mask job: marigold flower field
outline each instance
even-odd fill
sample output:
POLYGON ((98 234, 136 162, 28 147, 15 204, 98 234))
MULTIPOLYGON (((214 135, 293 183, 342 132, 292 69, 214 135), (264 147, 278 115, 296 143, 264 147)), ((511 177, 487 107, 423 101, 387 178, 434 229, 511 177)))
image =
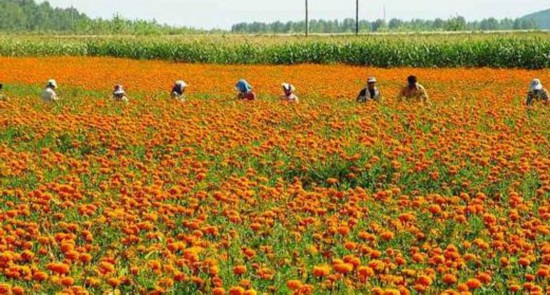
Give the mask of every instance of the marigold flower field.
POLYGON ((550 107, 538 103, 529 109, 523 104, 529 81, 536 76, 550 84, 550 70, 366 68, 340 65, 251 66, 190 64, 88 57, 0 58, 0 72, 9 100, 0 104, 0 294, 370 294, 544 294, 550 292, 550 107), (408 74, 415 74, 430 94, 433 105, 399 104, 395 99, 408 74), (368 76, 376 76, 385 100, 379 104, 356 104, 355 97, 368 76), (259 96, 258 102, 236 102, 233 84, 240 78, 247 78, 259 96), (47 79, 56 78, 62 102, 43 105, 38 94, 47 79), (169 100, 169 92, 173 81, 183 78, 190 85, 186 104, 169 100), (297 106, 279 102, 281 82, 293 82, 302 101, 297 106), (110 100, 110 91, 115 84, 123 84, 131 100, 127 106, 110 100))

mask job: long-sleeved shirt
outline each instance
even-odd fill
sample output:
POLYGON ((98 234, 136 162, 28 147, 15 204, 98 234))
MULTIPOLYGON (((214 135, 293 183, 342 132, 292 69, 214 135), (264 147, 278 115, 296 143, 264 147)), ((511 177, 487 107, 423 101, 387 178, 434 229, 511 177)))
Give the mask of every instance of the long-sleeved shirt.
POLYGON ((171 96, 174 100, 175 99, 183 101, 185 101, 185 95, 183 93, 173 92, 172 91, 171 96))
POLYGON ((381 94, 378 88, 376 86, 372 91, 367 88, 362 89, 359 94, 357 98, 357 101, 363 103, 368 101, 369 100, 373 100, 377 101, 381 100, 381 94))
POLYGON ((426 102, 430 99, 425 89, 422 85, 417 83, 415 87, 411 89, 408 85, 403 88, 400 93, 398 98, 401 99, 405 98, 408 99, 419 99, 422 101, 426 102))
POLYGON ((281 96, 281 100, 291 103, 297 103, 299 102, 299 98, 293 93, 286 95, 281 96))
POLYGON ((529 90, 526 102, 527 105, 531 105, 536 100, 542 100, 546 103, 549 102, 550 96, 550 92, 546 89, 544 88, 540 90, 530 91, 529 90))
POLYGON ((53 89, 48 87, 49 88, 44 89, 41 95, 42 100, 45 102, 52 102, 60 100, 53 89))
POLYGON ((184 90, 181 86, 177 85, 176 85, 172 88, 171 97, 174 99, 176 99, 184 101, 185 99, 184 90))
POLYGON ((250 92, 244 93, 245 92, 240 92, 237 99, 246 100, 252 101, 257 99, 257 97, 255 93, 251 91, 250 92))
POLYGON ((113 94, 112 99, 116 101, 124 102, 125 103, 129 103, 129 98, 124 94, 113 94))

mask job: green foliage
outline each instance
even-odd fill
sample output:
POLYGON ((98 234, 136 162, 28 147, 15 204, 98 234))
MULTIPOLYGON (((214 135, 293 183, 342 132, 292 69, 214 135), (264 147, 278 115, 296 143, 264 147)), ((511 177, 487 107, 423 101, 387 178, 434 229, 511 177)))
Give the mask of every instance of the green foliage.
POLYGON ((77 23, 83 20, 90 19, 85 15, 72 8, 63 9, 51 7, 49 3, 45 2, 38 4, 33 0, 0 0, 0 31, 25 32, 58 31, 74 31, 77 23))
POLYGON ((21 33, 43 33, 52 32, 68 34, 92 34, 96 35, 115 34, 150 35, 171 34, 182 34, 201 31, 183 27, 179 28, 159 24, 154 20, 151 21, 139 20, 134 21, 125 19, 118 15, 114 16, 111 20, 100 19, 92 19, 72 7, 64 9, 52 7, 47 1, 40 4, 36 3, 35 0, 0 0, 0 31, 4 32, 21 33))
MULTIPOLYGON (((544 28, 544 21, 530 21, 526 19, 511 19, 507 18, 500 20, 494 18, 490 18, 479 21, 475 21, 467 22, 464 17, 458 16, 444 20, 439 18, 434 20, 413 19, 408 21, 394 18, 387 22, 382 19, 372 21, 364 20, 360 20, 359 24, 360 32, 419 32, 442 31, 488 31, 511 30, 531 30, 539 28, 544 28)), ((277 21, 276 22, 268 23, 255 22, 249 23, 244 22, 233 25, 231 29, 233 33, 249 34, 250 33, 257 34, 261 33, 266 34, 278 34, 303 33, 305 29, 305 21, 291 21, 284 23, 277 21)), ((355 20, 351 18, 347 18, 343 20, 311 20, 309 24, 310 32, 319 34, 334 33, 351 33, 355 32, 355 20)))
POLYGON ((346 37, 324 38, 271 38, 261 37, 246 39, 232 37, 172 38, 167 37, 151 38, 31 38, 9 37, 0 39, 0 56, 57 56, 61 55, 82 56, 101 56, 140 59, 153 59, 192 63, 243 64, 294 64, 309 63, 324 64, 337 63, 381 67, 476 67, 521 68, 537 69, 550 67, 550 40, 547 33, 533 34, 481 35, 389 36, 346 37))
MULTIPOLYGON (((128 20, 119 15, 115 15, 112 19, 93 19, 73 8, 54 8, 47 2, 38 3, 34 0, 0 0, 0 31, 15 33, 46 33, 55 32, 59 34, 98 35, 171 35, 195 33, 202 33, 206 31, 183 27, 176 27, 160 24, 154 20, 128 20)), ((461 16, 453 17, 447 20, 440 19, 430 20, 414 19, 407 21, 392 18, 389 22, 381 19, 370 21, 361 19, 359 26, 361 32, 395 32, 458 31, 467 30, 471 31, 486 30, 530 30, 539 28, 544 29, 550 28, 547 10, 521 18, 497 20, 493 18, 477 21, 468 22, 461 16)), ((239 23, 232 26, 231 32, 241 34, 245 33, 260 34, 288 34, 303 33, 305 29, 305 21, 293 21, 285 22, 277 21, 270 23, 255 22, 249 23, 239 23)), ((355 31, 355 19, 347 18, 343 20, 311 20, 309 24, 310 32, 326 34, 351 33, 355 31)))

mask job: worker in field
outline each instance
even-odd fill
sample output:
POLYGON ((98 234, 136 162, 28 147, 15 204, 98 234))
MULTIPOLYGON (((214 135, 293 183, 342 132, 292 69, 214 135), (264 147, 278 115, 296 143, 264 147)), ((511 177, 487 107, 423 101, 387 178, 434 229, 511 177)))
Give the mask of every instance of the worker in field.
POLYGON ((539 100, 544 102, 546 104, 550 103, 549 102, 550 96, 550 92, 545 88, 543 86, 540 80, 538 79, 534 79, 531 83, 527 98, 526 103, 529 106, 533 104, 534 102, 539 100))
POLYGON ((282 95, 280 99, 283 101, 290 103, 298 103, 299 101, 299 99, 295 94, 296 89, 295 86, 289 83, 283 83, 282 86, 282 90, 283 88, 284 95, 282 95))
POLYGON ((184 94, 187 87, 187 84, 182 80, 177 80, 172 88, 171 96, 173 100, 174 99, 178 100, 182 102, 185 102, 185 94, 184 94))
POLYGON ((366 85, 360 92, 356 100, 361 103, 365 103, 369 101, 377 101, 377 102, 381 100, 381 94, 377 86, 377 81, 375 77, 369 77, 366 85))
POLYGON ((238 82, 235 86, 238 92, 238 94, 237 98, 241 100, 247 100, 252 101, 257 99, 257 98, 256 94, 252 91, 252 87, 246 80, 242 79, 238 81, 238 82))
POLYGON ((408 84, 401 91, 398 97, 399 101, 406 100, 412 101, 415 100, 419 100, 424 103, 429 103, 429 98, 427 93, 425 89, 422 85, 418 83, 416 76, 412 75, 408 77, 408 84))
POLYGON ((8 100, 7 96, 2 93, 3 88, 3 84, 1 82, 0 85, 0 101, 6 101, 8 100))
POLYGON ((47 82, 46 88, 42 91, 41 97, 44 102, 48 103, 55 102, 59 100, 59 98, 55 92, 58 87, 57 83, 55 80, 51 79, 47 82))
POLYGON ((129 99, 125 91, 124 90, 122 85, 115 85, 114 88, 112 95, 112 99, 116 101, 127 103, 129 103, 129 99))

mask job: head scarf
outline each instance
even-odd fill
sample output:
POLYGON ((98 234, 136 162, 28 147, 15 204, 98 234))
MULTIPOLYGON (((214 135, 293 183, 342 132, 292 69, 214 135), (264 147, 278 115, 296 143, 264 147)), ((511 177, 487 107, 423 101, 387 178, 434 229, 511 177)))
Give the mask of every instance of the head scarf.
POLYGON ((247 93, 251 92, 252 88, 252 87, 246 80, 242 79, 238 81, 238 82, 235 86, 238 90, 239 92, 243 93, 247 93))

